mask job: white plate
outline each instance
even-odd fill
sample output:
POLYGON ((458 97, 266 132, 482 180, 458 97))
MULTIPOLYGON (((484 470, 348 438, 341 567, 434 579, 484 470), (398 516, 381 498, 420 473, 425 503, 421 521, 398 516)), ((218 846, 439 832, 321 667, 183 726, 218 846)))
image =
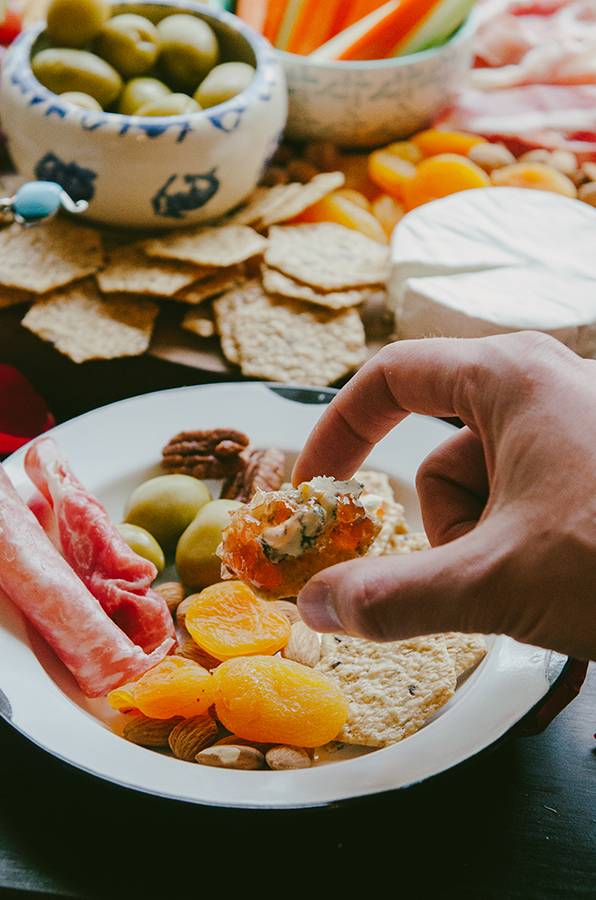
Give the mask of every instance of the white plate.
MULTIPOLYGON (((0 713, 18 730, 52 754, 102 778, 137 790, 186 801, 222 806, 271 808, 314 806, 405 787, 446 770, 492 745, 545 696, 564 662, 544 650, 522 645, 504 637, 488 638, 489 653, 446 706, 422 730, 392 747, 295 771, 234 771, 200 767, 129 743, 113 732, 106 701, 85 699, 70 674, 9 600, 0 601, 0 713)), ((196 428, 229 427, 246 432, 257 447, 276 446, 286 450, 291 463, 333 392, 327 390, 301 389, 255 383, 240 383, 176 389, 134 398, 94 411, 54 428, 52 433, 80 479, 101 499, 116 522, 121 519, 125 498, 136 485, 157 472, 161 449, 176 432, 196 428)), ((411 415, 376 447, 366 464, 391 474, 412 531, 421 527, 414 485, 416 469, 426 454, 451 433, 454 427, 435 419, 411 415)), ((31 485, 23 469, 24 447, 3 462, 11 480, 25 498, 31 493, 31 485)))

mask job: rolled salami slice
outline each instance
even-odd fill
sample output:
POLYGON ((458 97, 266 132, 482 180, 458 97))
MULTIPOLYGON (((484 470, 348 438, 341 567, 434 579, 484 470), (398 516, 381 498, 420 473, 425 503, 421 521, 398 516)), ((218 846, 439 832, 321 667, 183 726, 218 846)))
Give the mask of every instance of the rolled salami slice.
POLYGON ((52 508, 64 557, 101 605, 109 617, 137 644, 149 653, 166 638, 175 638, 174 624, 165 600, 149 587, 157 574, 154 565, 131 550, 114 525, 104 507, 78 479, 53 438, 42 436, 33 442, 25 455, 25 470, 52 508))
POLYGON ((104 695, 117 686, 138 676, 161 660, 174 644, 173 638, 166 638, 152 654, 147 654, 130 640, 106 614, 100 605, 56 549, 0 465, 0 587, 37 629, 72 673, 86 695, 92 697, 104 695))

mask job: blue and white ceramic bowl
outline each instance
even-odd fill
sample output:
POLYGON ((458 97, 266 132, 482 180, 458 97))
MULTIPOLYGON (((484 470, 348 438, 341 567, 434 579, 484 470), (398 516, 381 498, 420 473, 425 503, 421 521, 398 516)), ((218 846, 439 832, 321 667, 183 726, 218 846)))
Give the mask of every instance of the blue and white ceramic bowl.
POLYGON ((288 78, 289 108, 286 135, 295 139, 328 141, 344 147, 375 147, 406 137, 429 126, 439 113, 455 99, 471 63, 476 22, 473 14, 449 41, 439 47, 400 57, 371 61, 314 62, 307 57, 276 51, 288 78))
POLYGON ((253 64, 257 72, 251 84, 236 97, 210 109, 186 115, 143 117, 91 111, 67 102, 41 85, 31 72, 31 50, 45 27, 43 21, 24 31, 12 45, 3 63, 0 87, 0 122, 11 158, 18 172, 28 179, 55 181, 75 200, 84 199, 89 203, 85 218, 109 226, 161 229, 207 222, 232 209, 250 194, 282 137, 287 114, 287 88, 283 69, 268 42, 235 16, 189 0, 156 0, 144 3, 121 3, 113 5, 113 14, 132 11, 156 21, 177 10, 203 17, 216 31, 224 55, 253 64))

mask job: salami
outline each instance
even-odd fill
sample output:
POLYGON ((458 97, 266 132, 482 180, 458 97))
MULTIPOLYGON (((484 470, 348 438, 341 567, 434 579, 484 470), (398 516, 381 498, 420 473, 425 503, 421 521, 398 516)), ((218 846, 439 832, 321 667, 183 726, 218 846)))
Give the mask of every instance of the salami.
POLYGON ((132 551, 112 522, 106 510, 75 476, 55 441, 50 436, 42 436, 33 442, 26 453, 25 468, 29 476, 49 504, 53 512, 63 556, 112 620, 137 644, 149 654, 167 638, 175 638, 174 624, 166 603, 150 586, 156 575, 155 565, 132 551))
POLYGON ((157 649, 148 654, 132 642, 106 614, 100 605, 56 549, 0 465, 0 587, 32 623, 72 673, 85 694, 90 697, 102 696, 119 685, 135 678, 160 661, 173 646, 173 638, 165 638, 157 649))

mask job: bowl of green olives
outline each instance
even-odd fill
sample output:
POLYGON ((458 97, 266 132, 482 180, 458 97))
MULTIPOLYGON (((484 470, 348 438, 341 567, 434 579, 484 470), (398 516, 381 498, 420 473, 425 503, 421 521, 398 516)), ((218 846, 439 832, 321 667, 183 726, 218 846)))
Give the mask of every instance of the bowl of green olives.
POLYGON ((45 19, 22 32, 4 58, 0 82, 0 121, 8 152, 17 171, 27 179, 56 182, 74 199, 88 202, 84 217, 100 225, 145 229, 164 229, 211 222, 240 204, 254 189, 281 139, 287 115, 287 85, 283 69, 268 42, 233 14, 189 0, 154 0, 150 2, 109 4, 108 0, 51 0, 45 19))

